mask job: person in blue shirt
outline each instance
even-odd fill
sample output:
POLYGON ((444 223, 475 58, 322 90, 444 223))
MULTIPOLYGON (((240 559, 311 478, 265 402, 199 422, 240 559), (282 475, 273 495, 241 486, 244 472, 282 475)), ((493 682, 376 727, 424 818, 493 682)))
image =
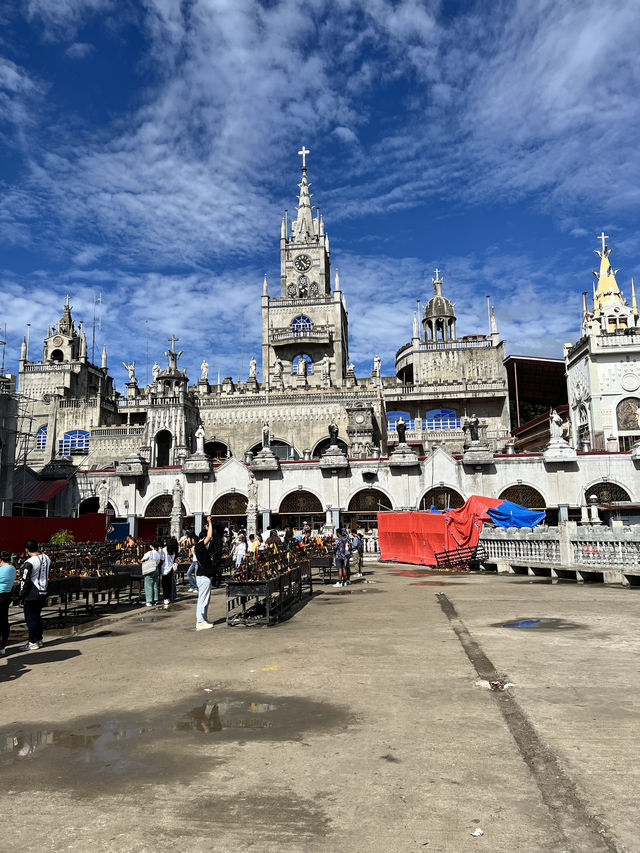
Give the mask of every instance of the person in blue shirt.
POLYGON ((16 570, 11 561, 11 554, 6 551, 0 551, 0 656, 6 655, 6 647, 9 635, 9 622, 8 615, 9 607, 11 602, 13 586, 16 578, 16 570))

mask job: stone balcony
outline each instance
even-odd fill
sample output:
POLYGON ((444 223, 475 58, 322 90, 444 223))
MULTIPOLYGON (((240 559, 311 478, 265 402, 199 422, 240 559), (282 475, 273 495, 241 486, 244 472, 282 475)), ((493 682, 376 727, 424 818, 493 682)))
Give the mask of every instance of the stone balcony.
POLYGON ((304 341, 318 342, 322 343, 330 341, 332 337, 332 327, 327 325, 316 325, 309 329, 300 330, 291 328, 291 326, 271 329, 270 334, 270 343, 275 344, 300 343, 304 341))

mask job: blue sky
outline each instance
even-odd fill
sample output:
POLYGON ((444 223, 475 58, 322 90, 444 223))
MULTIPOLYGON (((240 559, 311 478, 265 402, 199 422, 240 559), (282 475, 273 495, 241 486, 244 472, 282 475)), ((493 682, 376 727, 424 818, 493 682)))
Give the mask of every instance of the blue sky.
POLYGON ((486 295, 490 293, 509 352, 560 356, 563 342, 577 339, 582 289, 591 290, 596 234, 605 229, 626 296, 640 249, 636 219, 640 192, 639 14, 634 0, 485 0, 477 3, 380 0, 16 0, 0 9, 0 323, 8 323, 7 367, 16 370, 20 339, 31 322, 31 356, 70 292, 75 316, 90 325, 98 291, 104 302, 97 346, 107 343, 111 370, 121 389, 126 376, 120 362, 135 359, 143 381, 147 333, 151 363, 162 354, 169 333, 177 334, 191 378, 205 356, 212 375, 246 376, 250 355, 259 358, 261 281, 266 271, 274 296, 279 290, 279 234, 282 209, 295 210, 301 144, 306 144, 313 202, 321 207, 349 310, 351 359, 368 374, 375 349, 383 358, 383 373, 392 374, 394 351, 410 338, 415 301, 430 298, 433 268, 444 271, 444 291, 456 304, 458 334, 486 331, 486 295))

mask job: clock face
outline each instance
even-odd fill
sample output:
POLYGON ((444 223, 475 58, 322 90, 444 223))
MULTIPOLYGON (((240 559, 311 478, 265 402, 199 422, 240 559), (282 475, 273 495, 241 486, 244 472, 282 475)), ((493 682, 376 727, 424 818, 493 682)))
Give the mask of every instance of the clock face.
POLYGON ((360 424, 364 423, 365 419, 364 415, 362 414, 358 414, 355 418, 356 423, 360 424))
POLYGON ((297 256, 294 260, 294 265, 296 269, 301 272, 305 272, 309 270, 312 262, 310 256, 303 254, 297 256))
POLYGON ((59 346, 63 343, 63 339, 60 336, 56 336, 53 340, 53 342, 52 342, 55 346, 59 346))

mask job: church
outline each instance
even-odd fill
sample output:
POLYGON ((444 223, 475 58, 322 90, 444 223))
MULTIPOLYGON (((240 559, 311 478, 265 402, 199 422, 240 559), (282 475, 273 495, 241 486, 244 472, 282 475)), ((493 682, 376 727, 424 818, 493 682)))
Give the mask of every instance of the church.
POLYGON ((501 498, 546 511, 549 520, 584 517, 590 494, 602 501, 639 501, 640 398, 633 396, 640 386, 640 332, 635 294, 629 307, 618 287, 603 234, 591 312, 585 295, 582 339, 564 350, 571 419, 541 452, 515 453, 511 435, 506 346, 492 312, 487 334, 456 328, 455 307, 437 269, 421 315, 414 314, 411 340, 398 343, 394 375, 382 375, 380 358, 372 352, 369 375, 358 376, 349 358, 349 319, 339 274, 332 272, 328 233, 322 216, 311 208, 306 150, 303 146, 296 219, 280 223, 280 281, 275 287, 264 277, 261 299, 262 342, 260 382, 255 358, 242 382, 226 377, 211 384, 206 360, 194 380, 181 368, 176 336, 168 338, 164 366, 154 364, 152 383, 142 387, 135 374, 135 364, 122 361, 130 376, 123 394, 116 392, 104 348, 99 366, 89 361, 85 331, 74 320, 69 296, 58 321, 45 332, 41 359, 32 362, 23 341, 18 378, 20 401, 12 496, 4 500, 5 513, 69 515, 105 510, 114 521, 128 522, 131 533, 150 539, 186 522, 199 530, 206 515, 253 530, 308 524, 314 530, 348 526, 375 531, 378 511, 458 507, 473 493, 501 498))

